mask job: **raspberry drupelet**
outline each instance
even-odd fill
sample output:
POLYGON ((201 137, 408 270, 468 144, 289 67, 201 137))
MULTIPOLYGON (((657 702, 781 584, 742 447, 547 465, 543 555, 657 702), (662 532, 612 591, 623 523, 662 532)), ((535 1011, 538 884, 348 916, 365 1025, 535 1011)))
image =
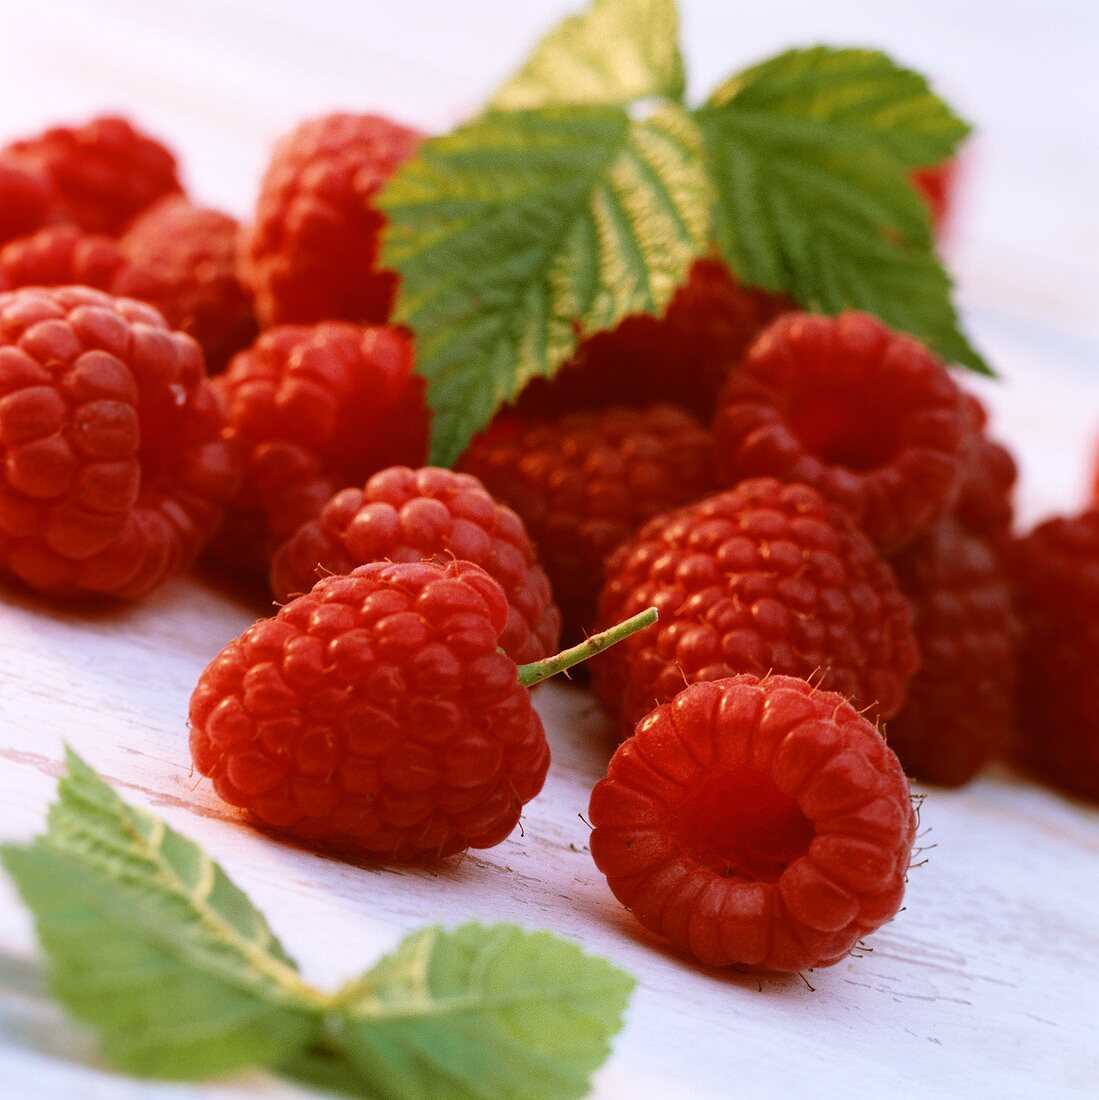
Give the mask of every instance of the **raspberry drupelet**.
POLYGON ((1021 752, 1026 763, 1069 790, 1099 802, 1099 695, 1095 687, 1095 670, 1099 663, 1099 509, 1093 508, 1075 516, 1054 518, 1041 524, 1012 547, 1011 559, 1018 609, 1023 625, 1019 685, 1021 752))
POLYGON ((518 415, 500 417, 466 452, 459 466, 478 476, 493 495, 518 511, 536 545, 563 616, 567 640, 576 641, 593 625, 604 560, 608 554, 653 516, 701 498, 716 488, 711 435, 689 413, 670 404, 637 408, 614 406, 529 421, 518 415))
POLYGON ((781 317, 761 335, 723 388, 714 422, 718 470, 727 485, 749 477, 767 476, 812 485, 832 502, 844 508, 884 552, 893 552, 917 537, 950 511, 960 496, 974 433, 965 396, 937 357, 914 338, 894 332, 867 314, 849 313, 835 319, 800 313, 781 317))
POLYGON ((160 142, 139 130, 124 118, 100 117, 78 127, 56 127, 9 145, 3 151, 44 171, 52 189, 60 215, 91 232, 119 235, 134 217, 164 195, 182 191, 174 155, 160 142))
POLYGON ((137 218, 120 241, 121 248, 147 285, 137 284, 132 288, 123 280, 120 291, 143 299, 158 307, 172 327, 189 334, 203 347, 209 373, 222 372, 232 355, 250 345, 256 333, 256 323, 249 295, 238 279, 238 241, 241 228, 235 219, 215 209, 197 206, 179 194, 161 200, 137 218))
POLYGON ((373 203, 379 191, 400 165, 413 156, 423 137, 419 132, 374 115, 334 114, 304 122, 277 143, 261 186, 254 222, 247 237, 243 259, 245 279, 252 287, 261 324, 313 323, 334 318, 375 324, 388 320, 397 286, 397 274, 377 267, 384 215, 373 203))
POLYGON ((668 402, 684 407, 708 425, 713 415, 717 396, 730 370, 761 331, 780 314, 796 307, 788 298, 741 285, 721 260, 707 258, 694 261, 684 283, 675 293, 662 317, 640 314, 627 317, 614 328, 588 337, 552 380, 536 379, 525 388, 518 402, 519 411, 527 415, 543 415, 611 405, 668 402))
POLYGON ((512 510, 497 502, 475 477, 445 469, 393 467, 375 474, 362 488, 343 489, 327 503, 318 518, 303 525, 277 552, 272 565, 271 587, 279 601, 310 590, 320 573, 349 573, 354 567, 376 561, 411 562, 459 558, 481 566, 503 586, 508 602, 508 621, 499 641, 502 648, 517 664, 538 660, 556 651, 560 638, 561 617, 554 604, 550 584, 521 519, 512 510))
POLYGON ((50 596, 70 598, 93 595, 137 598, 188 566, 220 522, 224 504, 238 486, 233 449, 225 438, 223 408, 204 377, 201 349, 187 336, 169 331, 162 317, 147 305, 83 287, 29 288, 0 295, 0 569, 1 573, 50 596))
POLYGON ((423 378, 413 373, 413 348, 401 331, 384 326, 363 328, 339 321, 311 326, 280 326, 262 333, 252 347, 234 357, 228 370, 213 381, 225 399, 230 433, 242 456, 244 484, 233 504, 225 529, 212 548, 218 561, 243 576, 266 579, 274 550, 304 523, 316 517, 339 489, 363 484, 371 474, 392 465, 419 466, 426 458, 428 427, 423 378))
POLYGON ((17 238, 32 234, 56 219, 55 200, 48 177, 44 169, 15 157, 0 153, 0 245, 17 238))
MULTIPOLYGON (((315 845, 358 856, 396 861, 445 856, 498 844, 512 832, 526 803, 542 789, 550 753, 527 687, 589 655, 571 651, 521 668, 499 648, 510 612, 502 587, 476 564, 452 562, 369 563, 344 576, 330 576, 228 645, 203 672, 191 699, 191 752, 198 771, 211 778, 219 795, 260 823, 315 845)), ((594 642, 593 651, 655 620, 651 611, 594 642)))
POLYGON ((910 775, 939 785, 958 786, 971 780, 989 760, 1007 748, 1014 737, 1020 627, 1014 610, 1010 582, 996 547, 948 518, 890 560, 902 591, 912 604, 921 661, 901 711, 887 723, 887 739, 910 775))
POLYGON ((591 853, 615 895, 645 927, 703 963, 791 971, 835 964, 900 909, 916 826, 908 784, 900 764, 875 727, 839 696, 792 677, 742 675, 690 686, 647 716, 617 751, 590 799, 591 853))
POLYGON ((811 487, 759 478, 652 520, 608 558, 599 606, 599 623, 615 622, 645 607, 656 606, 662 619, 657 627, 629 640, 592 664, 593 690, 626 736, 653 705, 672 699, 686 683, 720 679, 745 671, 761 675, 771 672, 813 678, 878 717, 888 718, 899 710, 918 660, 910 610, 888 565, 845 513, 831 506, 811 487))
POLYGON ((1008 449, 989 435, 987 411, 979 400, 970 393, 965 396, 970 410, 975 436, 960 496, 952 515, 968 531, 987 541, 1001 552, 1010 539, 1014 518, 1014 491, 1018 474, 1016 462, 1008 449))

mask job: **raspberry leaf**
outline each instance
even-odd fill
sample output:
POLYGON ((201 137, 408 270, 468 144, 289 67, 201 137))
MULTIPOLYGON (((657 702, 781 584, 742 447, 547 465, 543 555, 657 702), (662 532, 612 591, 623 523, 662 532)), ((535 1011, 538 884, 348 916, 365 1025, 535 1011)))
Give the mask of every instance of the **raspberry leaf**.
POLYGON ((962 331, 951 297, 951 282, 935 250, 927 207, 909 180, 911 170, 949 158, 969 129, 918 74, 900 67, 877 51, 818 47, 787 52, 751 68, 721 85, 695 116, 703 133, 718 197, 714 224, 721 252, 745 282, 790 294, 803 306, 834 315, 846 309, 864 310, 926 342, 945 358, 987 374, 990 369, 962 331))
POLYGON ((685 89, 684 66, 678 43, 678 14, 675 0, 594 0, 583 12, 564 18, 539 43, 519 70, 496 92, 489 105, 490 109, 519 110, 565 104, 623 105, 652 96, 682 101, 685 89))
POLYGON ((402 275, 396 320, 416 330, 418 369, 428 379, 428 401, 434 413, 432 463, 452 463, 501 404, 512 398, 536 375, 550 376, 573 351, 583 333, 610 327, 627 314, 661 311, 711 237, 713 197, 698 129, 683 107, 667 103, 640 120, 615 107, 563 107, 511 113, 493 112, 443 137, 429 140, 393 179, 379 200, 388 217, 383 263, 402 275))
POLYGON ((448 932, 433 926, 407 937, 396 950, 340 996, 345 1005, 337 1036, 348 1057, 381 1098, 432 1096, 487 1100, 491 1098, 561 1098, 587 1095, 591 1075, 607 1057, 611 1038, 619 1030, 634 982, 629 975, 547 932, 527 932, 513 925, 484 926, 473 922, 448 932))
POLYGON ((118 1067, 142 1075, 176 1078, 199 1078, 245 1066, 271 1064, 313 1041, 320 1032, 326 998, 307 987, 264 919, 243 894, 199 847, 166 826, 160 819, 128 805, 70 750, 57 801, 50 810, 48 832, 28 846, 5 846, 1 851, 5 866, 34 915, 39 936, 48 956, 52 990, 67 1010, 99 1031, 105 1055, 118 1067))

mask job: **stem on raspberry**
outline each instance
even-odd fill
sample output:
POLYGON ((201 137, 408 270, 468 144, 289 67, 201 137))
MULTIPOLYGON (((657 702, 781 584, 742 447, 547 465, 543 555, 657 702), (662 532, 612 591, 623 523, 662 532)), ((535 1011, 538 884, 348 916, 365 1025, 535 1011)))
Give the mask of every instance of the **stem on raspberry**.
POLYGON ((545 659, 520 666, 518 670, 519 681, 522 685, 530 687, 594 656, 657 621, 658 613, 654 606, 614 626, 591 636, 581 643, 545 659))

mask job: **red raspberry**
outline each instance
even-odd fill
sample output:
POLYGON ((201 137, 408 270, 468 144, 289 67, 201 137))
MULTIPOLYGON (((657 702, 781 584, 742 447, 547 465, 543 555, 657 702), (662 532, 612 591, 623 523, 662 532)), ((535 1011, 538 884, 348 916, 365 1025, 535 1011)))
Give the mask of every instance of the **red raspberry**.
POLYGON ((128 120, 116 117, 102 117, 76 128, 59 127, 9 145, 5 151, 45 170, 63 216, 91 232, 119 235, 133 217, 165 194, 182 191, 173 154, 158 141, 136 129, 128 120))
POLYGON ((246 244, 245 271, 255 293, 257 313, 264 325, 343 319, 364 323, 380 323, 388 320, 397 286, 396 273, 376 268, 384 216, 374 205, 375 197, 400 164, 413 156, 422 138, 420 133, 375 115, 334 114, 305 122, 279 141, 261 186, 255 220, 246 244))
POLYGON ((599 606, 601 623, 617 622, 652 605, 661 613, 659 625, 631 638, 592 664, 593 688, 626 735, 652 705, 672 699, 686 683, 720 679, 742 672, 819 676, 821 685, 886 718, 898 712, 918 661, 910 610, 889 568, 849 518, 809 487, 760 478, 653 520, 608 559, 599 606))
POLYGON ((1099 509, 1092 508, 1075 517, 1059 517, 1043 523, 1015 545, 1012 556, 1018 608, 1024 629, 1020 663, 1020 717, 1026 760, 1064 788, 1099 801, 1099 693, 1095 690, 1094 675, 1099 662, 1099 509))
POLYGON ((796 307, 789 299, 741 285, 721 261, 709 259, 695 261, 684 284, 675 293, 663 317, 632 315, 610 330, 596 333, 586 340, 552 380, 536 379, 526 387, 517 405, 521 412, 540 415, 608 405, 670 402, 687 408, 707 424, 712 417, 716 399, 732 365, 736 363, 761 330, 781 313, 796 307))
POLYGON ((127 297, 141 297, 150 284, 129 263, 114 238, 99 234, 91 234, 70 223, 47 227, 32 235, 15 240, 0 249, 0 290, 30 287, 81 285, 127 297))
POLYGON ((928 206, 936 235, 941 235, 948 229, 952 214, 958 174, 956 160, 948 160, 934 166, 912 172, 912 182, 923 196, 928 206))
POLYGON ((887 725, 888 741, 910 774, 934 783, 955 787, 969 781, 993 756, 1007 747, 1014 729, 1018 647, 1020 628, 1013 608, 1011 588, 999 555, 988 542, 968 533, 953 520, 945 520, 891 560, 901 589, 913 605, 916 635, 921 656, 920 667, 911 682, 904 707, 887 725))
POLYGON ((384 327, 362 328, 338 321, 310 327, 284 326, 265 331, 251 348, 237 355, 215 383, 225 398, 230 431, 244 459, 244 484, 215 548, 216 558, 247 576, 266 577, 272 553, 303 524, 316 517, 338 489, 361 484, 374 472, 392 465, 420 465, 426 457, 428 426, 422 377, 413 374, 413 348, 408 338, 396 329, 384 327))
POLYGON ((47 174, 36 165, 22 162, 16 157, 0 154, 0 246, 16 238, 32 234, 55 219, 55 199, 47 174))
POLYGON ((766 330, 728 380, 720 398, 714 426, 718 471, 730 485, 747 477, 768 476, 811 485, 848 512, 880 548, 891 553, 930 528, 953 507, 960 493, 971 446, 971 425, 964 396, 939 360, 916 339, 893 332, 868 314, 847 314, 834 318, 789 313, 766 330))
POLYGON ((443 469, 394 467, 375 474, 362 489, 348 488, 334 495, 317 518, 303 525, 274 555, 270 584, 278 599, 286 600, 313 587, 319 571, 344 574, 356 567, 374 561, 412 562, 453 558, 464 559, 484 568, 504 589, 509 605, 508 621, 499 644, 516 663, 532 662, 556 652, 562 622, 553 602, 550 586, 520 517, 496 501, 475 477, 443 469))
POLYGON ((522 806, 542 789, 550 753, 528 690, 519 683, 516 664, 498 649, 509 615, 503 588, 476 565, 455 561, 445 566, 435 563, 371 563, 346 576, 330 576, 228 645, 203 672, 190 702, 191 749, 196 768, 212 779, 219 795, 260 822, 312 843, 356 855, 401 860, 450 854, 500 844, 518 823, 522 806))
POLYGON ((917 824, 904 772, 874 726, 837 695, 791 677, 742 675, 691 686, 647 716, 615 753, 606 776, 593 790, 590 809, 592 855, 615 895, 645 927, 704 963, 792 971, 835 964, 900 909, 917 824))
POLYGON ((132 290, 124 280, 120 290, 154 304, 164 315, 171 326, 192 336, 203 348, 210 373, 221 372, 232 355, 251 344, 257 329, 250 298, 237 277, 237 245, 240 229, 236 220, 216 210, 197 206, 182 196, 166 197, 138 217, 121 240, 122 249, 132 263, 142 270, 132 290))
POLYGON ((151 307, 80 286, 52 289, 30 288, 0 295, 0 529, 0 571, 39 591, 66 598, 94 592, 134 599, 187 567, 220 521, 223 503, 237 487, 232 448, 224 438, 223 408, 203 377, 201 349, 188 337, 168 330, 161 316, 151 307))
POLYGON ((976 436, 959 499, 952 514, 968 531, 986 540, 999 549, 1003 548, 1010 536, 1014 520, 1014 491, 1018 472, 1014 458, 1004 446, 989 437, 987 433, 988 415, 980 401, 968 393, 966 399, 969 406, 976 436))
POLYGON ((576 641, 592 626, 605 557, 653 516, 702 497, 715 488, 711 436, 689 413, 670 405, 655 405, 642 408, 610 407, 530 422, 519 416, 503 416, 465 453, 460 466, 479 477, 497 498, 515 508, 530 531, 564 617, 567 640, 576 641))

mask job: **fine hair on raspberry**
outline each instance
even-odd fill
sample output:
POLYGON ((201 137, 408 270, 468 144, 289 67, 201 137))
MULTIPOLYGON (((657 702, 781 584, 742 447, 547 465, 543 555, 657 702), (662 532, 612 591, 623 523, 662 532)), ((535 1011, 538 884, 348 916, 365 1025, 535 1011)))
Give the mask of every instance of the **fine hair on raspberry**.
POLYGON ((714 422, 715 448, 719 473, 730 486, 743 478, 769 476, 810 485, 848 513, 884 552, 892 552, 917 537, 950 511, 961 494, 972 438, 972 421, 963 394, 940 360, 915 338, 892 330, 868 314, 850 313, 833 318, 793 312, 778 319, 760 335, 723 388, 714 422))
POLYGON ((409 562, 458 558, 481 566, 501 584, 508 599, 508 621, 499 644, 516 663, 531 662, 555 653, 560 639, 561 617, 555 606, 549 582, 520 517, 494 499, 477 477, 445 469, 393 467, 375 474, 362 488, 347 488, 336 494, 325 506, 318 518, 303 525, 276 553, 271 569, 271 588, 280 601, 310 589, 320 573, 347 573, 357 566, 373 561, 409 562))
POLYGON ((744 675, 690 686, 647 716, 617 751, 590 799, 591 853, 615 895, 647 929, 703 963, 791 971, 835 964, 900 909, 917 824, 904 771, 876 728, 841 697, 793 677, 744 675))
POLYGON ((625 735, 654 704, 670 700, 689 682, 726 678, 739 672, 778 673, 813 678, 878 717, 887 718, 899 710, 918 660, 911 611, 890 568, 850 518, 807 486, 759 478, 652 520, 609 557, 599 604, 599 624, 608 626, 652 605, 658 608, 661 620, 654 628, 637 635, 592 662, 593 689, 625 735))
POLYGON ((71 598, 98 595, 135 599, 187 568, 220 523, 225 503, 238 485, 234 451, 226 438, 223 408, 204 376, 201 350, 187 335, 170 331, 159 313, 147 305, 83 287, 24 288, 0 296, 0 566, 0 572, 51 596, 71 598))
POLYGON ((448 563, 371 563, 345 576, 330 576, 228 645, 203 672, 191 700, 191 748, 195 765, 225 801, 246 811, 253 820, 312 844, 367 858, 394 860, 441 857, 501 843, 517 825, 523 805, 541 790, 550 760, 543 728, 514 662, 498 649, 508 618, 508 602, 500 585, 476 565, 455 561, 448 563))

